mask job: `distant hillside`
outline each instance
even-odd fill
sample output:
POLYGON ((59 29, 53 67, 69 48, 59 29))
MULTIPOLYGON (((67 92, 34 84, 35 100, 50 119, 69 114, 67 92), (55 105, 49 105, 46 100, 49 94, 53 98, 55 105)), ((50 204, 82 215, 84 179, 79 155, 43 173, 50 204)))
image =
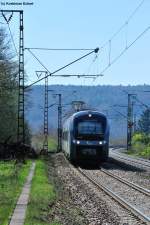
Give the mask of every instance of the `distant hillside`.
MULTIPOLYGON (((108 85, 98 86, 76 86, 50 85, 49 88, 50 90, 54 90, 54 93, 61 93, 63 97, 62 100, 62 104, 64 105, 71 102, 75 100, 80 100, 85 101, 87 105, 100 111, 104 113, 108 116, 111 130, 111 138, 116 139, 124 139, 126 136, 126 119, 113 109, 111 106, 116 105, 120 105, 127 106, 127 94, 124 92, 127 91, 130 93, 138 93, 137 97, 143 102, 148 105, 150 105, 150 93, 142 91, 150 91, 150 85, 128 86, 112 86, 108 85)), ((29 121, 31 127, 33 132, 42 131, 43 123, 43 111, 42 107, 44 106, 44 86, 34 86, 32 90, 29 95, 30 107, 26 113, 26 116, 29 121)), ((49 129, 52 130, 56 129, 57 125, 57 105, 49 109, 49 129)), ((135 112, 138 120, 140 113, 145 109, 138 102, 134 109, 134 114, 135 112)), ((52 103, 58 102, 58 99, 53 97, 51 92, 49 92, 49 105, 54 104, 52 103)), ((114 109, 126 115, 127 111, 126 107, 120 107, 114 109)), ((63 113, 66 114, 71 108, 71 106, 65 106, 63 109, 63 113)))

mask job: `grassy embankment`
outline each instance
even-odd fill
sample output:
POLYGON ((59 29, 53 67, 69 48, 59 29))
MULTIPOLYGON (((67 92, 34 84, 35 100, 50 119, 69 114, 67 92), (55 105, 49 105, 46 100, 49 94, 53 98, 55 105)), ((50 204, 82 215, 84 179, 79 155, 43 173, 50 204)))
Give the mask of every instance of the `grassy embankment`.
POLYGON ((8 225, 9 219, 9 218, 13 212, 15 206, 18 198, 21 192, 23 186, 25 182, 27 175, 28 175, 31 164, 31 161, 27 161, 27 163, 25 164, 16 165, 15 166, 14 161, 6 162, 0 161, 0 224, 3 225, 8 225))
POLYGON ((58 223, 54 221, 55 222, 51 223, 49 221, 48 214, 50 209, 50 205, 54 202, 56 198, 56 194, 54 188, 54 186, 49 183, 48 178, 47 170, 47 166, 44 160, 41 159, 40 161, 40 159, 36 161, 36 166, 35 173, 34 177, 32 181, 32 185, 30 195, 30 199, 27 210, 26 217, 25 225, 58 225, 58 223))

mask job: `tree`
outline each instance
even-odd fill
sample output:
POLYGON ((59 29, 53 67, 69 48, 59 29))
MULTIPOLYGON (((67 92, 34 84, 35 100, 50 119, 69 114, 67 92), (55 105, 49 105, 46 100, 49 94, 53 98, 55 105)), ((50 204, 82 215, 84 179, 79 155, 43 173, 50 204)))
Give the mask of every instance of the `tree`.
MULTIPOLYGON (((15 60, 14 54, 13 54, 9 40, 5 30, 2 28, 0 28, 0 142, 3 142, 8 139, 12 142, 16 142, 17 140, 17 120, 18 100, 18 64, 15 60)), ((25 132, 27 137, 26 139, 26 143, 30 143, 30 137, 28 124, 29 123, 25 122, 25 132)))
POLYGON ((150 134, 150 109, 146 109, 142 114, 140 119, 138 123, 138 130, 143 133, 148 134, 146 135, 150 134))
POLYGON ((10 136, 13 141, 16 139, 16 132, 15 132, 17 128, 16 120, 17 104, 17 91, 16 86, 17 88, 17 82, 16 78, 18 73, 18 68, 17 64, 13 58, 14 58, 10 47, 8 38, 6 33, 4 29, 0 27, 0 141, 2 142, 9 138, 10 136))

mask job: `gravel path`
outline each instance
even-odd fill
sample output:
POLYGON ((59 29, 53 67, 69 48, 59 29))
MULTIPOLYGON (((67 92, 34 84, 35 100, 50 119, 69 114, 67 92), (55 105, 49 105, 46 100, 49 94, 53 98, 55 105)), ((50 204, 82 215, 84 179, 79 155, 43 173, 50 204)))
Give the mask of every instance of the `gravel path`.
POLYGON ((9 225, 23 225, 25 220, 26 211, 29 199, 29 197, 31 186, 32 179, 34 175, 35 167, 36 166, 35 162, 33 162, 31 167, 30 170, 29 174, 25 183, 22 190, 22 193, 21 193, 16 205, 15 209, 10 221, 9 225))

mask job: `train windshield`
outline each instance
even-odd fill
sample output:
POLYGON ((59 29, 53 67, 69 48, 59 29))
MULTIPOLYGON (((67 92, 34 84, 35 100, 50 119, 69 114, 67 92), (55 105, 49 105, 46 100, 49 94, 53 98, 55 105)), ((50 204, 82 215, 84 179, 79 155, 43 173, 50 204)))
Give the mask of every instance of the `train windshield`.
POLYGON ((101 122, 94 120, 86 120, 78 122, 77 129, 77 136, 78 138, 87 137, 98 137, 103 134, 103 124, 101 122))

